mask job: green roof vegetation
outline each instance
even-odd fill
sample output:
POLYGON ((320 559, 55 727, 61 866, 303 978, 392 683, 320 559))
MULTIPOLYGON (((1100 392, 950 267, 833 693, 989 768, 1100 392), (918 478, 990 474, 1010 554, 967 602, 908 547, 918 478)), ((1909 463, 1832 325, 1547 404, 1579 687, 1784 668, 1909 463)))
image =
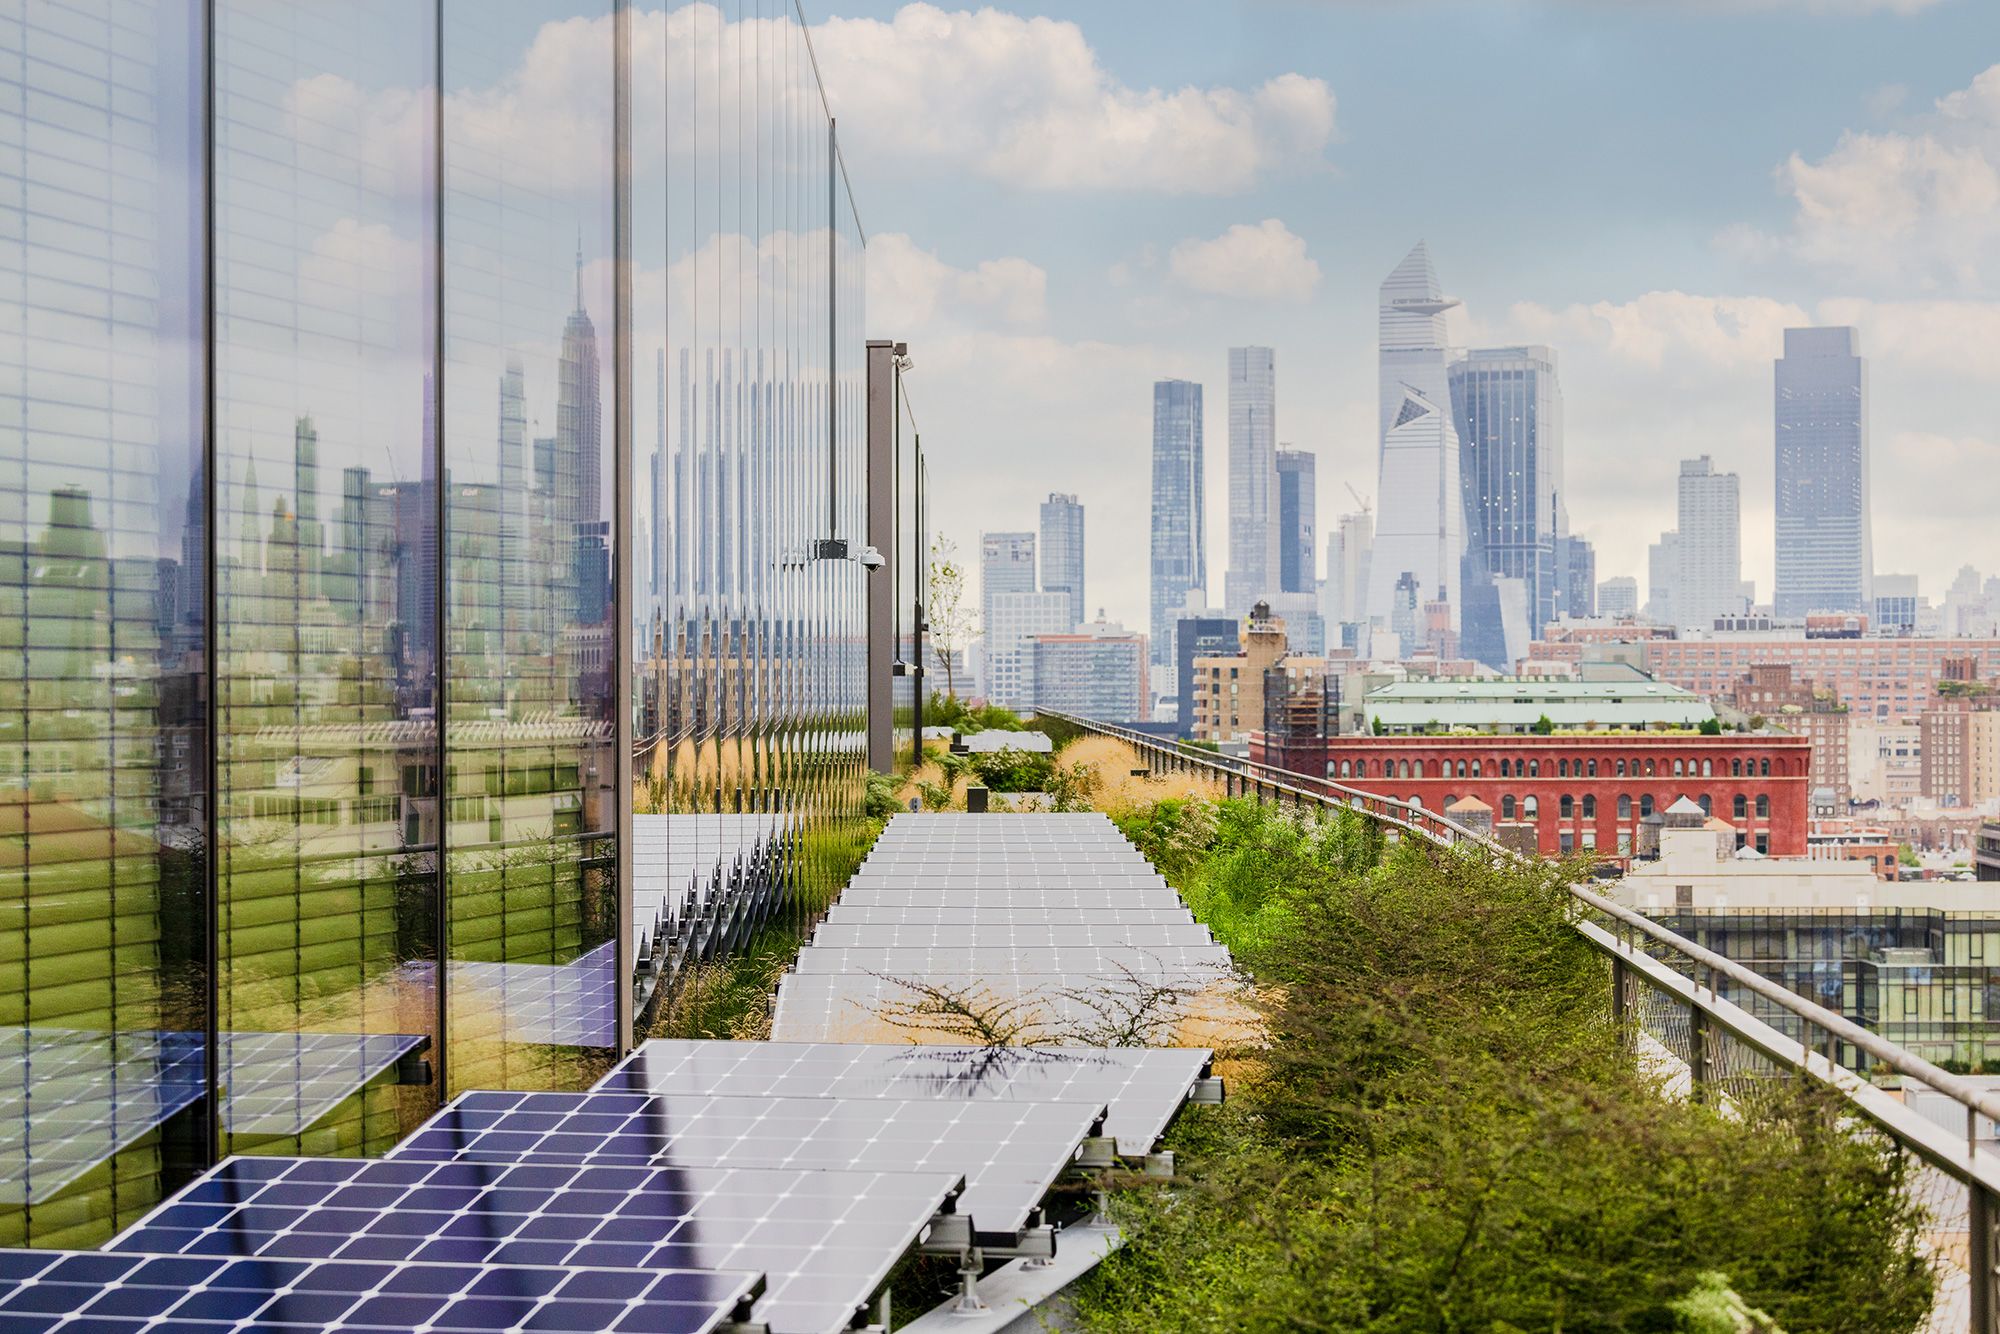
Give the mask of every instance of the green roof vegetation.
POLYGON ((1076 1286, 1075 1325, 1086 1330, 1327 1330, 1456 1334, 1721 1329, 1719 1312, 1790 1331, 1912 1331, 1924 1323, 1934 1288, 1905 1159, 1840 1113, 1838 1101, 1776 1080, 1773 1096, 1720 1110, 1666 1095, 1610 1011, 1606 965, 1572 928, 1571 866, 1503 865, 1409 841, 1387 848, 1376 830, 1349 812, 1308 816, 1242 801, 1164 800, 1117 817, 1257 982, 1269 1047, 1219 1063, 1231 1086, 1227 1105, 1182 1117, 1171 1137, 1179 1178, 1114 1197, 1126 1244, 1076 1286))

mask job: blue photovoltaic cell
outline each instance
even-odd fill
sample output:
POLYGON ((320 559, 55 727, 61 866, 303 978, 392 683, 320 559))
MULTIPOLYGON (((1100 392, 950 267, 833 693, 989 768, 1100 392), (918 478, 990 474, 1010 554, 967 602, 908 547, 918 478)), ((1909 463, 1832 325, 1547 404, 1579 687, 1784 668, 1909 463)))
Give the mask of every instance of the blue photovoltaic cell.
POLYGON ((287 1260, 17 1250, 0 1252, 0 1330, 8 1334, 195 1334, 255 1334, 262 1331, 436 1331, 440 1334, 492 1334, 499 1331, 618 1331, 622 1334, 705 1334, 743 1311, 763 1286, 757 1274, 712 1272, 287 1260))
POLYGON ((951 1173, 659 1168, 467 1162, 375 1161, 241 1157, 225 1161, 109 1243, 109 1251, 183 1255, 645 1269, 705 1269, 764 1273, 769 1285, 755 1312, 777 1334, 815 1334, 844 1327, 963 1182, 951 1173))
POLYGON ((635 1166, 759 1167, 883 1171, 940 1171, 965 1177, 967 1185, 955 1208, 982 1234, 1016 1233, 1031 1224, 1043 1198, 1104 1114, 1103 1103, 869 1099, 667 1092, 650 1094, 472 1092, 460 1097, 388 1154, 391 1160, 584 1163, 635 1166))

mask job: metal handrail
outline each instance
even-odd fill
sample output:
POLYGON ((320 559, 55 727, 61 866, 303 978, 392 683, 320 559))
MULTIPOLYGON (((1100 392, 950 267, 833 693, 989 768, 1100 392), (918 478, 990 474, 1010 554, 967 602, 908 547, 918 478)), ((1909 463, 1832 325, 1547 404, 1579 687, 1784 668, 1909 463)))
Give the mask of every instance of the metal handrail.
MULTIPOLYGON (((1722 976, 1809 1024, 1848 1043, 1896 1073, 1915 1080, 1996 1121, 2000 1121, 2000 1098, 1884 1039, 1880 1035, 1810 1001, 1736 961, 1708 949, 1641 914, 1574 883, 1568 891, 1580 905, 1617 922, 1709 971, 1710 976, 1722 976)), ((1324 787, 1358 800, 1331 801, 1326 794, 1296 784, 1255 777, 1258 786, 1325 805, 1351 809, 1425 837, 1440 846, 1472 845, 1506 859, 1524 860, 1520 854, 1483 835, 1418 805, 1326 781, 1324 787), (1403 810, 1419 818, 1384 816, 1375 805, 1403 810)), ((1171 754, 1176 760, 1239 773, 1227 760, 1203 749, 1164 745, 1159 739, 1120 727, 1048 709, 1036 713, 1118 739, 1143 749, 1171 754)), ((1289 779, 1318 782, 1290 772, 1289 779)))

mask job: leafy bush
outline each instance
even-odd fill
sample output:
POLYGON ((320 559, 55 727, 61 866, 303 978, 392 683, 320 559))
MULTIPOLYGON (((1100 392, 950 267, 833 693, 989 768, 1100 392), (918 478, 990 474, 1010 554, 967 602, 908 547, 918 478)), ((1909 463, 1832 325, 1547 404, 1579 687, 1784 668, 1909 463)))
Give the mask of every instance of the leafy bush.
POLYGON ((1321 818, 1238 801, 1163 803, 1120 822, 1257 978, 1270 1042, 1250 1070, 1232 1071, 1231 1104, 1184 1117, 1172 1136, 1183 1174, 1172 1188, 1126 1192, 1117 1204, 1128 1243, 1080 1285, 1077 1316, 1086 1330, 1353 1330, 1367 1334, 1676 1331, 1695 1318, 1689 1294, 1727 1290, 1792 1334, 1914 1330, 1924 1321, 1933 1288, 1905 1160, 1847 1117, 1836 1094, 1781 1086, 1718 1111, 1663 1095, 1611 1013, 1605 964, 1571 926, 1570 866, 1501 864, 1408 841, 1388 848, 1351 812, 1321 818))
POLYGON ((1046 753, 1015 750, 976 754, 970 757, 970 767, 977 779, 991 791, 1007 793, 1049 792, 1056 766, 1053 756, 1046 753))

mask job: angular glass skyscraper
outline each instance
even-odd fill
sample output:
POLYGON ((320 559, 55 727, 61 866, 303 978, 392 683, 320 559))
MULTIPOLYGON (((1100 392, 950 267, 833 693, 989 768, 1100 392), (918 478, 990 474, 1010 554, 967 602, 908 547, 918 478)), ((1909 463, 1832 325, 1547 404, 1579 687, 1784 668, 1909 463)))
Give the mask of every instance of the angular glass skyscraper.
POLYGON ((1062 592, 1069 596, 1070 629, 1086 620, 1084 582, 1084 508, 1074 494, 1052 493, 1040 507, 1041 585, 1043 592, 1062 592))
POLYGON ((1203 459, 1203 390, 1201 384, 1180 380, 1164 380, 1153 386, 1153 421, 1150 558, 1150 660, 1156 664, 1173 663, 1174 629, 1189 590, 1207 587, 1205 556, 1205 485, 1203 459))
POLYGON ((1269 347, 1243 347, 1228 349, 1229 472, 1228 565, 1225 577, 1225 603, 1232 614, 1245 615, 1254 601, 1277 590, 1280 539, 1276 518, 1275 353, 1269 347))
POLYGON ((833 885, 815 859, 854 830, 860 807, 864 570, 812 557, 820 540, 863 537, 861 278, 864 248, 801 22, 787 5, 735 17, 682 0, 126 0, 12 7, 0 35, 0 623, 11 651, 0 670, 0 793, 11 839, 0 881, 0 1083, 11 1090, 0 1134, 0 1243, 94 1244, 223 1152, 365 1153, 385 1147, 459 1089, 577 1084, 631 1040, 638 955, 683 929, 687 882, 635 909, 630 834, 637 811, 762 821, 754 847, 673 823, 660 836, 727 878, 754 863, 760 913, 809 910, 833 885), (658 465, 639 469, 634 414, 644 401, 658 417, 643 443, 658 465))
POLYGON ((1774 613, 1794 618, 1815 612, 1867 611, 1872 571, 1867 363, 1860 353, 1858 331, 1850 327, 1786 329, 1783 355, 1775 364, 1776 553, 1774 613))
MULTIPOLYGON (((1416 607, 1455 592, 1465 540, 1458 440, 1452 418, 1444 312, 1459 303, 1444 296, 1425 244, 1420 241, 1381 285, 1379 304, 1380 380, 1380 473, 1377 515, 1367 603, 1372 617, 1409 604, 1413 588, 1416 607)), ((1452 626, 1458 628, 1458 601, 1454 596, 1452 626)))
POLYGON ((1316 593, 1316 455, 1309 451, 1280 448, 1275 455, 1278 482, 1279 580, 1277 592, 1316 593))
POLYGON ((1556 618, 1560 602, 1557 549, 1568 528, 1564 507, 1563 406, 1554 351, 1545 346, 1472 350, 1449 366, 1449 380, 1465 518, 1465 552, 1460 575, 1462 652, 1500 670, 1511 670, 1527 644, 1508 644, 1494 579, 1520 580, 1529 639, 1556 618))

